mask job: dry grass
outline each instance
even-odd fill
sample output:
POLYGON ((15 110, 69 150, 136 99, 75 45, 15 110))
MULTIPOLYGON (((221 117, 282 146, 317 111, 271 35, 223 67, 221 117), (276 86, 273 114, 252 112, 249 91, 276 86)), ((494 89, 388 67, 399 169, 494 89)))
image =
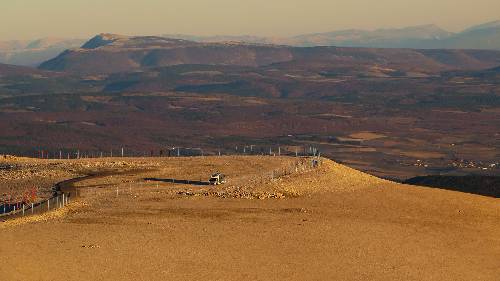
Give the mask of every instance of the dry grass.
POLYGON ((93 167, 98 171, 113 164, 117 166, 115 174, 83 180, 77 184, 83 197, 63 209, 42 215, 13 220, 1 224, 0 252, 7 257, 15 257, 23 253, 22 260, 6 258, 0 267, 0 276, 7 280, 190 280, 366 280, 372 281, 399 280, 438 280, 445 281, 468 280, 497 281, 500 273, 497 265, 500 258, 500 206, 497 199, 434 189, 406 186, 379 179, 327 160, 317 169, 297 172, 260 183, 250 180, 266 172, 286 167, 297 159, 288 157, 198 157, 192 158, 109 159, 107 164, 97 161, 68 161, 72 164, 93 167), (228 184, 216 187, 144 181, 145 176, 162 179, 175 178, 198 180, 215 170, 228 174, 228 184), (137 172, 127 173, 139 166, 143 169, 137 172), (114 192, 119 187, 119 196, 114 192))

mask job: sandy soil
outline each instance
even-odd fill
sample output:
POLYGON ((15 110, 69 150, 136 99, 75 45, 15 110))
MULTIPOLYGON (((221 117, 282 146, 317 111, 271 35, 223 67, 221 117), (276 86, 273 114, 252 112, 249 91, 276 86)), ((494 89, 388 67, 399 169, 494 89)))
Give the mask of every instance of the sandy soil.
POLYGON ((103 168, 102 160, 61 161, 61 165, 87 165, 88 171, 96 172, 106 170, 109 174, 87 179, 74 184, 81 197, 64 209, 38 216, 0 222, 0 255, 4 258, 0 266, 1 280, 474 280, 500 280, 500 205, 497 199, 441 190, 401 185, 381 180, 327 160, 318 168, 312 169, 297 165, 297 158, 275 157, 202 157, 196 158, 146 159, 108 159, 107 163, 116 162, 103 168), (218 187, 168 182, 168 179, 203 181, 213 170, 228 174, 228 184, 218 187), (299 166, 289 175, 278 172, 299 166))

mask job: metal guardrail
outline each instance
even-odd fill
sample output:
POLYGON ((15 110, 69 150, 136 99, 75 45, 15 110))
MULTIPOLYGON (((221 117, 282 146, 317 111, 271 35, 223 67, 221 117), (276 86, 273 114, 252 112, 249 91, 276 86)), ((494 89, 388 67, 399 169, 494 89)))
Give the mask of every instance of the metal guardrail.
POLYGON ((71 193, 61 193, 50 198, 40 202, 25 204, 20 203, 14 204, 5 204, 0 205, 0 218, 5 217, 11 218, 16 217, 20 217, 29 215, 40 214, 53 210, 57 209, 62 208, 68 204, 71 200, 71 193))

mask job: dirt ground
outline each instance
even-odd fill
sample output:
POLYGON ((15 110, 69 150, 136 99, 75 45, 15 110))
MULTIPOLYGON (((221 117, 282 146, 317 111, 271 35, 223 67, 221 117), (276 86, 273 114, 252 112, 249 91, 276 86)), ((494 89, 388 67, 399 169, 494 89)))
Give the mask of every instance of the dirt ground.
POLYGON ((71 168, 75 174, 94 174, 65 188, 78 190, 79 197, 66 208, 42 215, 0 222, 0 279, 5 280, 438 280, 500 280, 500 205, 498 199, 442 190, 402 185, 382 180, 326 160, 317 168, 311 168, 306 160, 284 157, 197 157, 199 158, 75 160, 57 162, 62 170, 71 168), (228 175, 227 185, 215 187, 203 185, 210 173, 217 170, 228 175))

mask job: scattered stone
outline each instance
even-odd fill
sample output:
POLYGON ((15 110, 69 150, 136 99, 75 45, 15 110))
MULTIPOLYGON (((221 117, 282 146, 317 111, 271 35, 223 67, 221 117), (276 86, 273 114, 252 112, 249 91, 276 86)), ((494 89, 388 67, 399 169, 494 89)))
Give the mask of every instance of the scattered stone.
POLYGON ((91 244, 89 245, 83 245, 80 247, 85 248, 91 249, 100 248, 100 247, 99 245, 91 244))

